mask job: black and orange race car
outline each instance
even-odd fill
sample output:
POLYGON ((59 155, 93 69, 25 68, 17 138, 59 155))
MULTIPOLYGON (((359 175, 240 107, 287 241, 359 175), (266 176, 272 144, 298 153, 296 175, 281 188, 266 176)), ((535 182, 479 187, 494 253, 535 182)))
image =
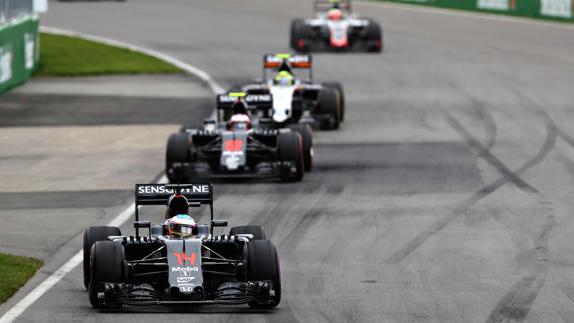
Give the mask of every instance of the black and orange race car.
POLYGON ((185 184, 181 185, 159 184, 137 184, 135 188, 135 235, 125 237, 117 227, 105 226, 88 227, 84 235, 84 283, 88 289, 90 305, 97 308, 120 307, 124 305, 142 306, 147 305, 197 305, 220 304, 228 305, 247 304, 252 308, 267 309, 276 307, 281 301, 281 286, 279 261, 275 244, 266 238, 265 232, 261 226, 241 226, 231 228, 228 234, 214 235, 214 228, 227 226, 227 221, 213 219, 213 187, 209 184, 185 184), (145 205, 166 205, 167 209, 163 223, 153 225, 148 221, 140 221, 138 208, 145 205), (189 207, 209 207, 210 224, 197 224, 189 214, 189 207), (141 230, 147 230, 144 235, 139 234, 141 230))
POLYGON ((296 125, 296 127, 275 129, 264 125, 259 118, 251 118, 249 110, 270 109, 272 102, 271 94, 248 95, 244 93, 229 93, 217 96, 218 120, 207 120, 201 129, 182 127, 179 133, 172 134, 168 139, 166 153, 166 174, 171 183, 176 183, 202 180, 240 178, 248 179, 259 178, 278 178, 284 181, 298 181, 302 179, 306 170, 310 170, 312 147, 310 128, 306 125, 296 125))

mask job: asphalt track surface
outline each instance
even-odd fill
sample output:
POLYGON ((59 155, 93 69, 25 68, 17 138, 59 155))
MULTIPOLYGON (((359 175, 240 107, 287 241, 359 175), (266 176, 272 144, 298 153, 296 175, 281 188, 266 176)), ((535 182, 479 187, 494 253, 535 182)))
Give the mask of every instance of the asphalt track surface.
MULTIPOLYGON (((262 224, 279 248, 283 278, 283 301, 278 309, 267 312, 254 312, 244 307, 163 308, 128 308, 121 312, 108 312, 91 309, 81 282, 80 266, 21 315, 20 321, 149 322, 315 322, 570 322, 574 316, 574 263, 573 230, 574 134, 572 85, 574 81, 574 37, 571 28, 553 24, 534 24, 503 19, 463 16, 394 5, 355 4, 356 10, 378 19, 385 29, 385 52, 381 55, 357 54, 317 54, 315 74, 319 80, 341 80, 346 88, 348 103, 347 120, 338 132, 316 132, 315 169, 298 184, 221 184, 216 186, 216 216, 229 219, 232 225, 262 224)), ((224 85, 258 76, 262 53, 287 50, 289 20, 310 13, 310 5, 302 1, 253 0, 249 1, 132 0, 125 3, 51 3, 50 13, 43 19, 43 24, 108 37, 165 52, 205 70, 224 85)), ((61 246, 59 265, 81 246, 78 235, 61 246)), ((160 212, 148 216, 160 221, 160 212)))

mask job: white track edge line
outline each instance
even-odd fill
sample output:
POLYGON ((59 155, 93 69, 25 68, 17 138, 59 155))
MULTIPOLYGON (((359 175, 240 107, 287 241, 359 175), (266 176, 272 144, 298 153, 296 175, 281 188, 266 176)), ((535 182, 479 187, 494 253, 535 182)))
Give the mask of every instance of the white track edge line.
MULTIPOLYGON (((211 91, 215 94, 222 93, 226 90, 216 82, 209 74, 193 66, 168 55, 159 52, 154 50, 148 49, 127 43, 101 37, 79 33, 61 29, 41 26, 40 31, 49 33, 80 38, 122 48, 128 49, 133 51, 140 52, 167 62, 180 68, 186 72, 197 77, 208 86, 211 91)), ((10 323, 14 321, 32 305, 36 301, 65 277, 69 273, 77 267, 83 261, 83 251, 80 250, 59 268, 41 283, 21 299, 0 317, 0 323, 10 323)), ((135 204, 132 203, 112 220, 108 225, 118 227, 122 225, 134 214, 135 204)), ((160 183, 167 180, 164 174, 157 182, 160 183)), ((211 117, 214 118, 215 110, 211 117)))

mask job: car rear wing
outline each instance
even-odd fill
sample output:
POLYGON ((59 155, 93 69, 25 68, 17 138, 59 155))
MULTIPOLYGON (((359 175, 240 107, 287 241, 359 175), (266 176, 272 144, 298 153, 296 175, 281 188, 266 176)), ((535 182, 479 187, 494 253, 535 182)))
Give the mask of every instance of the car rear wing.
POLYGON ((273 100, 271 94, 249 94, 245 92, 229 92, 229 93, 217 95, 216 101, 216 105, 218 109, 230 109, 236 101, 243 101, 248 109, 268 109, 272 108, 273 100))
POLYGON ((293 69, 308 69, 312 68, 312 56, 309 54, 267 54, 263 56, 263 65, 265 69, 276 69, 280 68, 283 63, 287 63, 289 67, 293 69))
POLYGON ((136 206, 143 205, 166 205, 170 197, 175 194, 180 194, 186 197, 191 207, 192 206, 198 206, 202 204, 211 204, 213 200, 213 188, 211 184, 135 184, 135 194, 136 206))
MULTIPOLYGON (((202 205, 209 205, 210 209, 211 229, 213 233, 213 227, 215 222, 213 216, 213 184, 135 184, 135 219, 136 223, 139 223, 139 207, 145 205, 162 205, 166 206, 171 196, 178 194, 180 194, 186 197, 190 207, 198 207, 202 205)), ((139 236, 138 226, 136 226, 136 236, 139 236)))
POLYGON ((350 13, 351 11, 351 1, 349 0, 315 0, 313 5, 313 9, 315 13, 318 12, 324 12, 337 7, 342 10, 350 13))
POLYGON ((308 78, 311 82, 313 78, 312 68, 313 64, 312 55, 308 54, 296 54, 280 53, 278 54, 267 54, 263 56, 263 80, 267 80, 267 70, 279 71, 285 65, 291 69, 303 69, 309 71, 308 78))

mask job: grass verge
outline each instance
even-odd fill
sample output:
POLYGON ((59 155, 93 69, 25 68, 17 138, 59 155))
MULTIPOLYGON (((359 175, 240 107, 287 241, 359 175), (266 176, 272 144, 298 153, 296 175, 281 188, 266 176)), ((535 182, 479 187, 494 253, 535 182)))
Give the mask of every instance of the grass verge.
POLYGON ((180 73, 180 69, 159 59, 140 53, 125 49, 72 37, 42 33, 40 33, 40 60, 39 67, 35 74, 37 76, 79 76, 125 74, 160 73, 180 73))
POLYGON ((39 260, 31 258, 9 255, 0 253, 0 304, 5 302, 10 297, 33 276, 43 263, 39 260))

